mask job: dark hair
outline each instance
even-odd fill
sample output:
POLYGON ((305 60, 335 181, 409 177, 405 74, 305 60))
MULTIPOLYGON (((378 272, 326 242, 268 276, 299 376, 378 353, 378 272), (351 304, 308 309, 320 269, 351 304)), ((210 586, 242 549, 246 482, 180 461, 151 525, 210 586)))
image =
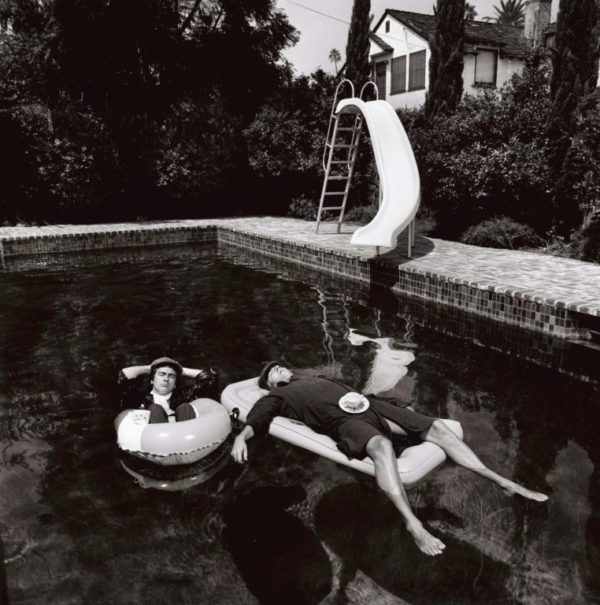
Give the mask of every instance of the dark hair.
POLYGON ((265 365, 260 374, 258 381, 258 386, 262 389, 269 389, 268 380, 269 374, 272 368, 277 365, 281 365, 279 361, 271 361, 265 365))

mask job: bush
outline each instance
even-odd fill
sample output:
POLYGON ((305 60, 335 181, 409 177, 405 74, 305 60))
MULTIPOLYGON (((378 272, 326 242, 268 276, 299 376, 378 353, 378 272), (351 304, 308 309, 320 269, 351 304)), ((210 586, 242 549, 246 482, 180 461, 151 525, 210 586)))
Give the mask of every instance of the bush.
POLYGON ((323 179, 322 155, 335 80, 320 70, 308 77, 304 76, 288 82, 259 112, 254 120, 244 132, 248 151, 250 165, 258 181, 261 195, 268 202, 274 200, 280 212, 284 213, 291 203, 290 214, 306 218, 306 213, 311 213, 309 200, 314 200, 317 206, 323 179))
POLYGON ((532 248, 541 246, 544 242, 535 232, 530 226, 518 223, 508 217, 500 216, 484 221, 477 225, 471 227, 461 236, 461 241, 468 244, 485 247, 518 249, 523 248, 532 248))
POLYGON ((310 199, 304 196, 300 196, 293 199, 289 209, 289 216, 306 220, 316 220, 318 211, 318 202, 314 199, 310 199))
POLYGON ((344 217, 346 221, 351 222, 357 223, 361 225, 364 225, 370 222, 374 218, 378 211, 378 204, 372 204, 367 206, 360 206, 352 209, 347 212, 344 217))
POLYGON ((456 238, 470 226, 499 215, 508 215, 518 222, 533 225, 540 233, 549 230, 552 219, 552 194, 553 178, 547 164, 547 152, 544 134, 549 105, 547 69, 542 61, 531 61, 523 74, 515 77, 501 92, 485 91, 478 95, 465 97, 454 114, 435 117, 426 121, 421 113, 413 111, 400 113, 409 135, 421 174, 422 203, 435 213, 437 221, 436 235, 452 239, 456 238))

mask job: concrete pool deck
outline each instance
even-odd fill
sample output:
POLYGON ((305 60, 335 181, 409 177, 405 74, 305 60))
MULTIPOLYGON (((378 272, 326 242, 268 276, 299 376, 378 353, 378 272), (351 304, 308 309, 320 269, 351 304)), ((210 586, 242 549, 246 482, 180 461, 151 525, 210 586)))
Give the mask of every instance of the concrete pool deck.
POLYGON ((315 234, 315 223, 296 219, 275 217, 245 217, 228 219, 183 220, 157 222, 74 225, 0 227, 0 260, 4 271, 19 270, 19 263, 26 257, 109 249, 192 243, 204 241, 229 244, 355 280, 385 286, 408 295, 434 301, 501 321, 544 332, 562 338, 595 338, 600 332, 600 265, 530 252, 483 248, 417 235, 412 258, 407 258, 405 234, 401 236, 395 249, 381 248, 378 256, 374 247, 350 245, 350 236, 357 226, 345 224, 338 235, 334 223, 322 223, 319 234, 315 234))

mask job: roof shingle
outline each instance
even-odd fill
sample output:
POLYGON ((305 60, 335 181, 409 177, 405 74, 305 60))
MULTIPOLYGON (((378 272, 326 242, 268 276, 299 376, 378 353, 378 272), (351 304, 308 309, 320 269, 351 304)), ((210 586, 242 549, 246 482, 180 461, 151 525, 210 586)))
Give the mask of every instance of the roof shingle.
MULTIPOLYGON (((502 56, 522 58, 528 54, 530 47, 528 42, 524 35, 524 28, 515 26, 503 25, 482 21, 465 21, 465 52, 473 51, 476 45, 485 45, 499 47, 502 56)), ((428 41, 432 40, 435 30, 435 19, 434 15, 389 9, 383 15, 390 15, 407 26, 428 41)))

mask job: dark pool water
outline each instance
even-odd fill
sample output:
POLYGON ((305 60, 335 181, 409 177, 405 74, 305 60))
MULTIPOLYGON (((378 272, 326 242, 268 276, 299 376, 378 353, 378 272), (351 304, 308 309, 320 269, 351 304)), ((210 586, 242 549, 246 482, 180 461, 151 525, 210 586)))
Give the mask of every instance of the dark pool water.
POLYGON ((0 603, 23 604, 290 604, 564 604, 595 603, 600 599, 600 509, 598 416, 599 394, 597 385, 418 325, 407 315, 326 280, 296 281, 289 272, 253 268, 254 261, 230 251, 175 249, 129 263, 110 256, 0 275, 0 603), (193 367, 211 364, 220 371, 222 385, 256 375, 263 362, 277 357, 296 367, 397 396, 422 412, 460 420, 467 440, 489 466, 551 496, 545 505, 510 498, 483 480, 448 462, 408 492, 416 512, 448 546, 443 556, 431 560, 414 549, 395 512, 367 478, 272 438, 250 443, 250 461, 242 468, 230 462, 194 481, 182 468, 167 476, 119 456, 111 423, 118 410, 115 380, 119 367, 146 362, 166 353, 193 367))

